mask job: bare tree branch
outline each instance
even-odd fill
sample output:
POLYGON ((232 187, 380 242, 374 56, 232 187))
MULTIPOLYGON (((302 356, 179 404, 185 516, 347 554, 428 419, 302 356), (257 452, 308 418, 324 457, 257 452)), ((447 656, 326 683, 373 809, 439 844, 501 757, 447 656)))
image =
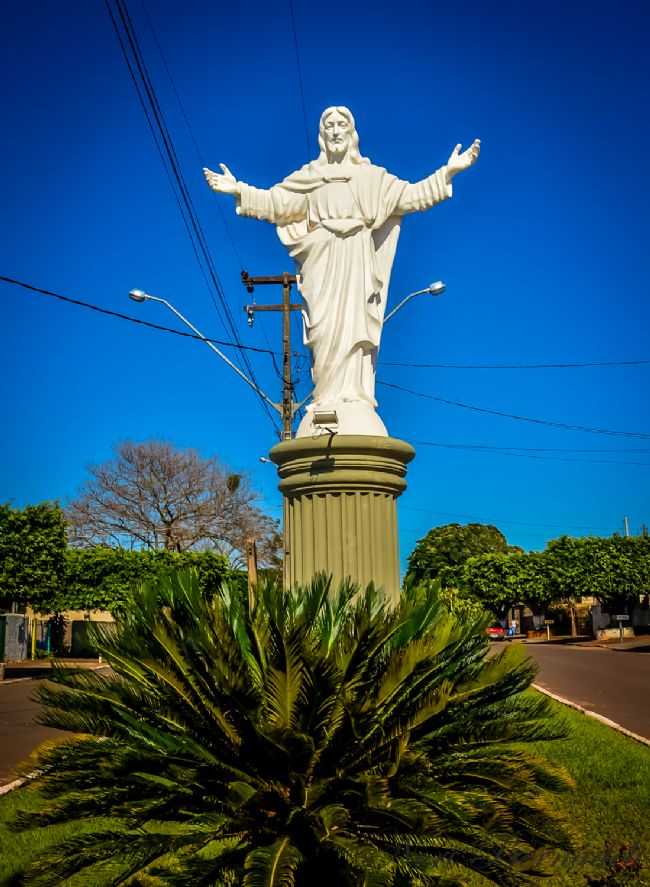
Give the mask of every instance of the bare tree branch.
POLYGON ((103 464, 89 467, 90 476, 79 495, 65 510, 71 544, 82 546, 103 544, 166 549, 174 551, 211 548, 227 553, 233 563, 239 565, 245 559, 246 541, 251 537, 256 539, 261 564, 276 566, 279 560, 280 537, 277 521, 262 512, 255 504, 258 497, 245 476, 230 473, 215 457, 204 459, 196 450, 178 450, 166 442, 150 441, 138 444, 127 441, 116 445, 114 458, 103 464))

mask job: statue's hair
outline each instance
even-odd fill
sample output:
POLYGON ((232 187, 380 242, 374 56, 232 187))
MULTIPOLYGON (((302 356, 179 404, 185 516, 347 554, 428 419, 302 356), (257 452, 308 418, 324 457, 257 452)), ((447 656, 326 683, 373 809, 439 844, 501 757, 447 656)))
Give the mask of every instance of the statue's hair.
POLYGON ((327 161, 327 157, 326 146, 324 137, 326 120, 332 113, 337 112, 346 118, 352 129, 350 141, 350 145, 348 157, 352 163, 361 164, 368 164, 372 161, 360 154, 359 139, 353 114, 346 106, 330 106, 324 110, 321 116, 319 126, 319 135, 318 139, 320 148, 320 153, 319 160, 323 161, 327 161))

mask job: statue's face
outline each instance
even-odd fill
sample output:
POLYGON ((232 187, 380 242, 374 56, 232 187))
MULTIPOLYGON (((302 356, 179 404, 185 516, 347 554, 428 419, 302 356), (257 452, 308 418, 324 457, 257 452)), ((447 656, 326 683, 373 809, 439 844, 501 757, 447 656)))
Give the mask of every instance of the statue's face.
POLYGON ((324 138, 327 151, 329 155, 339 156, 344 155, 347 151, 350 143, 351 131, 351 125, 347 118, 337 111, 333 111, 327 118, 324 124, 324 138))

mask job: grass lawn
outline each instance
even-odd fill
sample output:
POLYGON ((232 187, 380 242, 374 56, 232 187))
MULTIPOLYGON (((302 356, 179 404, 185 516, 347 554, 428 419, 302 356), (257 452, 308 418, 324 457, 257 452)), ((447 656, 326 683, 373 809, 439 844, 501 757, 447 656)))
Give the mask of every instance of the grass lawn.
MULTIPOLYGON (((557 874, 545 882, 550 887, 583 887, 587 877, 602 877, 607 873, 606 844, 630 844, 643 867, 639 874, 615 883, 650 886, 650 749, 577 712, 552 703, 570 726, 571 739, 543 745, 540 750, 553 761, 566 767, 575 779, 577 791, 557 797, 554 803, 565 812, 577 833, 579 846, 575 854, 565 855, 559 860, 557 874)), ((38 809, 38 794, 20 789, 0 799, 0 885, 5 883, 21 864, 52 843, 78 833, 85 828, 77 824, 58 827, 47 832, 10 833, 6 825, 16 809, 38 809)), ((98 873, 85 874, 65 883, 77 887, 101 887, 108 882, 98 873)), ((481 879, 467 880, 468 887, 487 883, 481 879)))
POLYGON ((561 874, 547 882, 555 887, 580 887, 587 875, 593 877, 606 875, 606 844, 630 844, 643 867, 639 875, 629 880, 630 884, 650 886, 650 748, 632 740, 580 713, 554 702, 553 706, 568 721, 572 738, 559 742, 544 744, 543 753, 556 763, 566 767, 576 781, 576 791, 556 797, 554 803, 567 814, 577 833, 580 846, 575 855, 563 858, 559 866, 561 874))

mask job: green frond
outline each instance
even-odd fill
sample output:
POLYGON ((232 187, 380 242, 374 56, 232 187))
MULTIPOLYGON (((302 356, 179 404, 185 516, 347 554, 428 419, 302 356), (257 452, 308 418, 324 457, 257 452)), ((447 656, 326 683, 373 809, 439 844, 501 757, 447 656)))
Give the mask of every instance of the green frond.
POLYGON ((266 674, 266 717, 271 725, 281 730, 298 729, 297 712, 297 704, 309 691, 309 682, 298 638, 291 637, 285 640, 283 637, 279 645, 277 660, 279 665, 268 667, 266 674))
POLYGON ((529 744, 565 736, 565 729, 544 700, 526 691, 534 671, 518 646, 488 660, 483 621, 464 622, 446 612, 436 586, 407 586, 398 607, 390 608, 374 585, 361 590, 348 582, 335 589, 329 576, 319 575, 306 587, 284 592, 272 582, 261 581, 250 603, 245 588, 225 584, 207 600, 194 573, 184 570, 143 585, 116 628, 96 632, 109 673, 56 670, 38 693, 45 723, 68 731, 69 739, 42 747, 28 765, 41 773, 33 783, 44 800, 37 812, 18 816, 14 828, 48 828, 63 822, 91 824, 92 830, 42 856, 22 875, 25 884, 54 884, 98 866, 115 883, 244 887, 450 887, 475 873, 495 885, 529 884, 544 873, 546 850, 571 847, 569 832, 546 799, 549 792, 567 791, 571 780, 529 744))
POLYGON ((295 846, 293 846, 288 836, 284 836, 268 847, 259 847, 248 854, 245 861, 243 887, 294 887, 296 874, 302 856, 295 846))

